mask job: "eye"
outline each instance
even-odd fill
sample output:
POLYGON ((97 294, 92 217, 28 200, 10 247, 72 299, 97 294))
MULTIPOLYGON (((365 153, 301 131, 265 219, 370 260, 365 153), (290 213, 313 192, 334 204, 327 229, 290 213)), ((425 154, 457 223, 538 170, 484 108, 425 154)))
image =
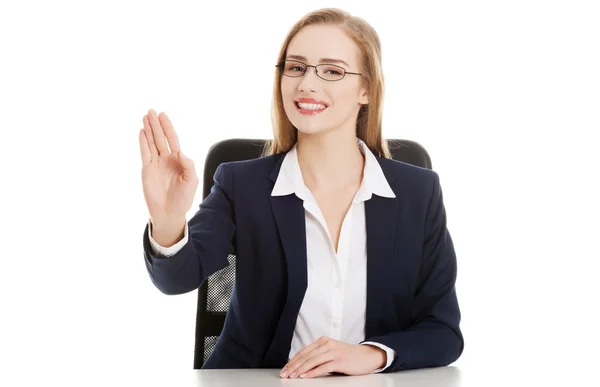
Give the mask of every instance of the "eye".
POLYGON ((344 70, 339 67, 334 65, 325 65, 323 68, 323 73, 327 75, 329 75, 340 76, 344 74, 344 70))
POLYGON ((291 66, 289 69, 289 71, 298 72, 304 72, 304 67, 296 65, 295 66, 291 66))
POLYGON ((343 74, 339 71, 334 69, 330 69, 326 70, 326 73, 333 75, 341 75, 343 74))

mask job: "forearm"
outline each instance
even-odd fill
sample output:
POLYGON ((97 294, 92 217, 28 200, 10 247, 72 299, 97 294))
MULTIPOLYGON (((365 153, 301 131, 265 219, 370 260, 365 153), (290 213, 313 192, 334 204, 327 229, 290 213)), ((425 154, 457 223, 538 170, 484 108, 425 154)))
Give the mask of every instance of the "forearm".
POLYGON ((400 370, 442 366, 446 366, 457 360, 463 351, 464 343, 463 337, 459 327, 460 315, 454 291, 451 291, 437 307, 444 309, 444 314, 434 308, 429 316, 405 330, 374 337, 369 337, 368 341, 380 343, 393 349, 396 355, 396 360, 383 372, 392 372, 400 370))

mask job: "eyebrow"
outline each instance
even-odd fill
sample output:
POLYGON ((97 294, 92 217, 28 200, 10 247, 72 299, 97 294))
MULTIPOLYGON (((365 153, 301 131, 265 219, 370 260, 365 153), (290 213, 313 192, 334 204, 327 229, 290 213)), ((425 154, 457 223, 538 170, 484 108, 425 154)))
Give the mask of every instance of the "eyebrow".
MULTIPOLYGON (((331 64, 336 63, 340 63, 346 65, 347 67, 351 67, 344 61, 340 59, 325 58, 321 58, 318 63, 329 63, 331 64)), ((306 57, 298 55, 288 55, 286 59, 294 59, 306 62, 307 61, 306 57)))

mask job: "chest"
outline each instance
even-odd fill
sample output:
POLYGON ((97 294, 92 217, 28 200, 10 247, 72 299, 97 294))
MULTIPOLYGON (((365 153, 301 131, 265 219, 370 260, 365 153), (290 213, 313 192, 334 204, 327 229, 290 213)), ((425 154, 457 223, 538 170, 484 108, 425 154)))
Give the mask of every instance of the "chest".
POLYGON ((355 190, 348 190, 346 191, 339 191, 334 193, 324 194, 318 192, 313 194, 326 226, 334 248, 337 253, 338 250, 341 231, 344 220, 352 205, 355 194, 355 190))

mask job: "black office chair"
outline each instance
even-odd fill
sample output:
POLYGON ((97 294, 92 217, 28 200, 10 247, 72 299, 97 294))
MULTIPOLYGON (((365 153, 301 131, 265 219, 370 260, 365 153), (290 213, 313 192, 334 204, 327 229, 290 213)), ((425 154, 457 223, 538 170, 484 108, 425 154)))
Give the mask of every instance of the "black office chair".
MULTIPOLYGON (((194 369, 200 369, 214 349, 218 338, 222 330, 233 290, 235 274, 235 251, 227 257, 230 265, 209 277, 198 290, 198 295, 195 338, 194 369)), ((207 197, 212 187, 214 174, 218 165, 224 162, 246 160, 260 157, 266 141, 262 139, 228 139, 214 144, 209 150, 205 162, 203 178, 203 198, 207 197)), ((393 159, 432 170, 432 165, 430 157, 426 150, 419 144, 410 140, 394 139, 388 139, 388 145, 393 159)))

